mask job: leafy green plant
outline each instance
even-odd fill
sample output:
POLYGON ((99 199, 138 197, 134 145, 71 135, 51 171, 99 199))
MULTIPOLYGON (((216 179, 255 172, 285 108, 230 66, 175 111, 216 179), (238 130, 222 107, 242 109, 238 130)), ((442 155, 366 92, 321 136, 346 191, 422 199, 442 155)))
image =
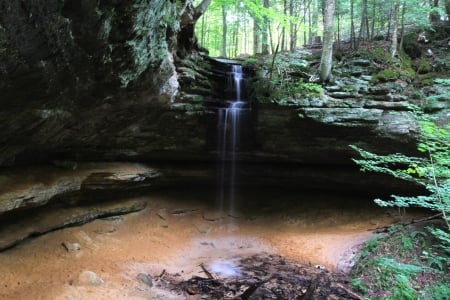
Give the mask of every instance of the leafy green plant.
MULTIPOLYGON (((390 299, 418 299, 417 293, 411 285, 409 277, 425 270, 431 274, 443 274, 450 266, 450 133, 450 124, 439 124, 428 115, 424 114, 419 108, 413 106, 413 111, 417 118, 419 132, 417 149, 424 155, 415 157, 402 154, 378 155, 364 150, 353 145, 351 147, 360 154, 361 159, 353 159, 364 171, 373 171, 391 175, 397 178, 414 182, 425 187, 428 193, 426 195, 406 196, 392 195, 392 199, 388 200, 374 199, 379 206, 396 207, 420 207, 439 212, 445 224, 443 228, 427 227, 434 238, 433 246, 425 247, 425 240, 426 234, 414 232, 408 236, 400 231, 391 239, 396 239, 401 247, 400 251, 407 253, 417 250, 419 257, 414 260, 418 265, 400 263, 390 257, 384 256, 374 259, 369 263, 367 258, 362 264, 368 267, 375 266, 379 272, 372 272, 373 276, 372 281, 378 288, 392 291, 390 299), (417 241, 417 236, 422 237, 422 246, 417 241)), ((449 299, 446 294, 450 289, 448 284, 429 287, 427 296, 420 299, 449 299), (446 295, 447 298, 435 298, 441 295, 446 295)), ((396 253, 397 257, 402 257, 401 253, 396 253)), ((391 230, 388 235, 394 235, 391 230)))
POLYGON ((368 290, 368 285, 364 283, 361 279, 357 278, 355 278, 351 280, 350 283, 353 289, 354 289, 357 291, 363 293, 361 294, 366 294, 368 290))
POLYGON ((396 284, 391 297, 387 298, 389 299, 396 300, 413 300, 418 299, 418 297, 414 289, 410 285, 408 277, 402 274, 396 274, 395 276, 396 284))
MULTIPOLYGON (((449 220, 450 207, 450 123, 443 127, 439 126, 428 116, 422 113, 419 109, 415 108, 415 112, 418 117, 420 133, 419 138, 418 150, 424 154, 424 157, 413 157, 401 154, 379 155, 374 154, 359 148, 354 145, 350 146, 361 154, 362 159, 353 159, 357 164, 361 166, 362 171, 373 171, 388 174, 398 178, 414 182, 424 186, 429 193, 428 195, 410 196, 404 196, 392 195, 393 200, 387 201, 376 199, 375 201, 379 206, 400 207, 409 207, 414 206, 421 207, 441 212, 450 232, 450 225, 449 220)), ((442 242, 447 242, 444 238, 442 242)))
POLYGON ((437 300, 450 299, 450 285, 447 281, 446 283, 440 283, 430 287, 422 293, 423 298, 421 299, 437 300))
POLYGON ((312 83, 307 83, 300 81, 294 81, 296 82, 291 82, 286 85, 286 91, 294 96, 299 95, 304 95, 319 94, 322 90, 322 86, 318 84, 312 83))

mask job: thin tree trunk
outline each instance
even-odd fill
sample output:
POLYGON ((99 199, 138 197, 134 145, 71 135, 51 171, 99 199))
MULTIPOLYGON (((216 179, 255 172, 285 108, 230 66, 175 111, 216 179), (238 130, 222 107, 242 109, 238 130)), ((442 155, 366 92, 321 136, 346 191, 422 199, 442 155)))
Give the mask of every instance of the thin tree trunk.
POLYGON ((403 49, 404 35, 405 29, 404 22, 406 9, 406 5, 405 2, 402 2, 402 6, 401 21, 401 26, 400 41, 399 48, 400 50, 403 49))
MULTIPOLYGON (((380 21, 379 19, 380 25, 377 32, 378 33, 384 32, 386 23, 386 20, 385 16, 386 16, 383 12, 380 16, 380 21)), ((383 7, 382 3, 379 3, 379 11, 381 12, 383 11, 383 7)))
MULTIPOLYGON (((263 20, 262 37, 262 54, 268 54, 269 52, 269 40, 268 36, 269 26, 269 21, 267 16, 264 16, 263 20)), ((265 8, 269 8, 269 0, 263 0, 263 4, 265 8)))
POLYGON ((354 16, 354 0, 350 0, 350 38, 351 49, 356 49, 355 36, 354 16))
POLYGON ((392 20, 393 10, 391 6, 389 9, 389 13, 387 28, 387 32, 385 40, 389 40, 391 35, 391 30, 392 20))
POLYGON ((367 0, 363 0, 362 3, 362 13, 361 18, 360 29, 358 38, 357 43, 357 48, 359 47, 359 43, 363 40, 365 40, 365 35, 366 27, 367 21, 366 23, 367 15, 367 0))
POLYGON ((253 32, 254 46, 254 54, 260 53, 260 46, 261 42, 260 37, 260 26, 258 21, 255 17, 254 19, 254 28, 253 32))
POLYGON ((317 34, 317 29, 319 26, 319 17, 318 19, 319 13, 319 5, 317 0, 313 0, 308 4, 309 10, 310 11, 312 11, 312 20, 311 24, 313 29, 315 29, 316 30, 312 30, 312 34, 311 38, 313 42, 315 41, 317 34))
MULTIPOLYGON (((281 45, 281 52, 286 51, 286 28, 285 24, 283 24, 282 30, 281 45)), ((283 3, 283 12, 286 17, 287 14, 287 0, 284 0, 283 3)), ((284 23, 284 20, 283 22, 284 23)))
POLYGON ((398 17, 399 5, 399 1, 397 0, 396 1, 394 5, 394 8, 392 20, 393 27, 392 34, 392 39, 390 47, 390 53, 392 57, 395 57, 397 53, 398 33, 397 34, 398 28, 398 17))
POLYGON ((367 0, 365 0, 366 2, 366 12, 365 21, 366 25, 365 23, 366 35, 366 40, 368 40, 370 36, 369 23, 368 13, 367 0))
POLYGON ((303 38, 304 42, 303 43, 304 45, 313 43, 313 39, 312 26, 313 28, 312 19, 311 9, 310 6, 307 10, 306 3, 304 3, 303 18, 303 20, 306 20, 307 13, 308 15, 308 35, 305 27, 305 29, 303 32, 303 38))
POLYGON ((429 18, 431 23, 435 23, 439 22, 440 18, 439 13, 437 10, 439 6, 439 0, 430 0, 430 4, 432 9, 429 15, 429 18))
POLYGON ((340 32, 340 5, 338 1, 336 4, 337 23, 337 36, 338 50, 341 50, 341 46, 340 41, 341 41, 340 32))
POLYGON ((235 10, 237 14, 237 18, 236 23, 234 27, 234 57, 237 57, 238 55, 239 49, 239 39, 240 33, 239 35, 240 23, 241 19, 242 19, 240 10, 239 9, 239 5, 236 1, 235 10))
MULTIPOLYGON (((290 50, 292 53, 295 49, 296 45, 296 24, 292 21, 290 21, 290 50)), ((290 0, 289 10, 290 12, 290 16, 293 17, 295 16, 294 11, 294 1, 296 0, 290 0)))
POLYGON ((223 57, 227 57, 227 17, 227 13, 225 5, 222 5, 222 37, 221 56, 223 57))
POLYGON ((446 13, 449 19, 449 20, 446 21, 450 21, 450 0, 446 0, 444 1, 445 11, 446 13))
POLYGON ((202 16, 201 25, 201 45, 202 47, 206 47, 206 39, 205 41, 206 35, 206 24, 207 14, 205 14, 202 16))
POLYGON ((373 1, 372 12, 372 19, 371 28, 370 39, 373 39, 374 37, 375 28, 376 16, 376 2, 375 0, 371 0, 373 1))
POLYGON ((273 34, 270 22, 269 23, 268 30, 269 38, 269 42, 271 53, 274 53, 275 49, 274 41, 273 38, 273 34))
POLYGON ((335 7, 335 0, 323 0, 323 46, 319 71, 320 78, 323 83, 329 80, 331 75, 332 62, 333 44, 333 19, 335 7))

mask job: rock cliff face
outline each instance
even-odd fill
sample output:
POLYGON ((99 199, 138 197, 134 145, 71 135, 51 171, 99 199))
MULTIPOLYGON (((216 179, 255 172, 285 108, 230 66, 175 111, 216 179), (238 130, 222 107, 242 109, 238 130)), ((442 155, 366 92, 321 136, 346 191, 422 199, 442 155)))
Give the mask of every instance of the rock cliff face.
MULTIPOLYGON (((92 1, 70 0, 0 0, 0 216, 4 233, 15 227, 23 227, 18 235, 10 239, 0 239, 0 250, 14 245, 27 237, 97 218, 143 209, 142 201, 132 198, 149 189, 198 184, 214 186, 215 161, 217 157, 217 106, 222 106, 229 65, 209 58, 197 50, 191 27, 185 31, 180 24, 181 14, 192 8, 192 2, 167 0, 100 0, 92 1), (79 161, 118 161, 122 160, 152 163, 153 167, 110 164, 92 167, 79 161), (133 197, 119 206, 102 200, 133 197), (22 166, 49 163, 54 165, 28 169, 22 166), (56 216, 56 223, 47 223, 47 212, 56 216), (14 225, 17 218, 27 220, 25 225, 14 225), (180 161, 193 163, 180 166, 180 161), (50 179, 40 174, 51 174, 50 179)), ((242 134, 243 143, 236 156, 240 163, 236 171, 237 184, 281 188, 313 188, 367 193, 371 190, 391 192, 393 187, 405 190, 411 189, 403 183, 384 177, 361 175, 350 159, 354 154, 347 145, 353 144, 378 152, 402 152, 415 150, 415 125, 407 106, 407 84, 394 78, 376 85, 371 84, 374 63, 363 59, 355 59, 335 68, 337 80, 319 96, 310 98, 296 95, 274 101, 267 90, 258 88, 258 80, 265 80, 258 70, 246 68, 249 105, 253 109, 247 115, 242 134)), ((425 96, 433 96, 437 99, 428 109, 441 115, 442 122, 448 122, 448 97, 450 86, 424 89, 425 96)))
POLYGON ((197 120, 185 118, 184 113, 171 108, 178 90, 178 84, 173 55, 177 49, 177 38, 179 23, 179 9, 174 1, 150 0, 120 1, 80 1, 76 0, 54 1, 33 0, 29 1, 11 1, 1 0, 0 5, 0 103, 2 108, 0 114, 0 166, 42 161, 70 156, 76 159, 102 159, 137 156, 156 151, 176 150, 179 145, 187 151, 198 142, 195 137, 202 135, 195 129, 197 120), (180 132, 175 128, 190 128, 184 132, 180 132))
MULTIPOLYGON (((148 0, 119 1, 115 0, 81 1, 77 0, 49 1, 38 0, 22 1, 0 1, 0 166, 4 166, 67 160, 134 160, 144 161, 167 160, 214 161, 216 155, 211 143, 211 130, 216 124, 204 104, 223 94, 223 75, 217 73, 222 64, 192 51, 195 41, 187 37, 180 37, 180 12, 184 9, 177 6, 178 1, 148 0), (193 45, 187 46, 185 41, 191 41, 193 45)), ((405 82, 385 82, 372 87, 370 81, 373 71, 373 63, 364 59, 356 59, 339 67, 338 80, 335 85, 327 87, 321 97, 284 99, 278 102, 263 101, 254 93, 252 117, 247 124, 247 146, 238 153, 241 160, 251 162, 290 162, 307 165, 334 166, 352 166, 349 144, 357 144, 371 150, 386 152, 396 152, 414 148, 415 126, 406 106, 405 82)), ((445 99, 433 109, 445 110, 447 106, 445 99)), ((191 1, 184 1, 185 8, 192 8, 191 1)))

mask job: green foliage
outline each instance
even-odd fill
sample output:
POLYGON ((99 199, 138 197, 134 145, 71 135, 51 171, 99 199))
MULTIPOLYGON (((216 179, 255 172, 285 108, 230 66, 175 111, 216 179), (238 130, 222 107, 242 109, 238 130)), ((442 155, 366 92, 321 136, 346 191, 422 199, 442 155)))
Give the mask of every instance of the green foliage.
POLYGON ((373 60, 380 63, 390 63, 392 62, 392 58, 388 51, 380 47, 372 47, 374 48, 369 48, 365 50, 361 50, 360 53, 362 57, 373 60))
POLYGON ((433 286, 428 287, 422 294, 422 299, 435 300, 437 300, 450 299, 450 283, 446 282, 445 283, 443 282, 444 283, 439 283, 433 286))
POLYGON ((408 277, 402 274, 396 274, 395 277, 396 284, 392 293, 392 296, 387 299, 398 300, 414 300, 419 298, 416 294, 415 290, 410 285, 408 277))
MULTIPOLYGON (((362 171, 373 171, 390 175, 405 180, 412 181, 425 187, 428 192, 428 195, 408 196, 393 195, 390 201, 375 199, 376 203, 381 206, 398 207, 420 207, 440 212, 446 224, 446 228, 428 228, 435 240, 434 244, 427 248, 423 243, 421 251, 417 251, 417 238, 427 238, 425 233, 412 232, 409 236, 399 231, 390 241, 399 240, 395 243, 401 246, 396 248, 406 254, 416 251, 420 256, 415 259, 418 265, 399 263, 390 257, 384 256, 370 260, 370 253, 362 253, 361 257, 363 266, 376 267, 380 272, 373 279, 379 288, 393 290, 390 299, 418 299, 418 295, 412 287, 408 277, 433 267, 436 273, 447 270, 450 266, 450 198, 450 124, 438 125, 430 116, 425 114, 415 106, 413 110, 417 118, 419 133, 419 142, 416 148, 424 155, 420 157, 414 157, 401 154, 379 155, 366 151, 355 146, 350 146, 360 154, 361 159, 353 159, 360 166, 362 171)), ((434 298, 440 295, 448 295, 449 287, 448 284, 428 288, 426 299, 447 299, 445 298, 434 298)), ((397 250, 391 249, 390 253, 394 254, 397 250)), ((398 252, 395 257, 403 257, 398 252)), ((393 227, 391 234, 398 229, 393 227)), ((443 81, 445 85, 448 81, 443 81)))
POLYGON ((434 83, 439 84, 446 86, 450 86, 450 78, 436 78, 432 81, 434 81, 434 83))
POLYGON ((408 66, 407 67, 403 66, 404 67, 392 67, 388 69, 385 69, 381 71, 371 78, 371 83, 385 82, 392 81, 399 79, 410 82, 414 79, 415 74, 412 68, 408 66))
POLYGON ((298 99, 306 97, 315 97, 319 96, 322 91, 322 86, 318 84, 314 83, 310 83, 299 80, 300 81, 289 81, 281 85, 280 82, 274 81, 272 82, 274 91, 272 92, 272 96, 277 100, 282 100, 288 98, 298 99))
POLYGON ((373 82, 377 82, 381 81, 382 82, 393 81, 399 78, 398 73, 393 70, 389 69, 386 69, 381 71, 373 77, 371 81, 373 82))
POLYGON ((403 53, 399 53, 399 58, 392 58, 389 53, 390 52, 380 48, 376 47, 365 51, 364 56, 375 61, 383 67, 376 75, 372 77, 371 82, 372 83, 395 81, 395 80, 400 79, 409 82, 413 81, 415 77, 415 72, 413 68, 412 63, 410 59, 407 55, 403 53))
POLYGON ((432 67, 428 60, 424 57, 423 57, 417 62, 416 67, 417 73, 421 74, 425 74, 430 72, 432 71, 432 67))
MULTIPOLYGON (((428 259, 430 256, 437 257, 433 253, 433 236, 421 230, 414 230, 409 226, 395 225, 388 228, 387 233, 377 235, 366 243, 360 253, 351 274, 353 278, 350 282, 353 288, 357 291, 374 299, 432 299, 431 295, 435 286, 439 286, 441 281, 449 277, 443 271, 434 269, 433 262, 428 259)), ((438 291, 445 290, 444 288, 437 288, 438 291)))
POLYGON ((353 289, 354 289, 357 291, 363 293, 361 294, 366 294, 368 290, 368 285, 364 283, 361 279, 357 278, 352 278, 350 282, 353 289))
POLYGON ((398 178, 414 182, 424 186, 428 190, 429 194, 410 197, 393 195, 393 201, 385 201, 378 199, 374 200, 379 206, 402 207, 406 207, 417 206, 441 212, 446 216, 450 211, 450 123, 444 127, 440 127, 427 116, 416 109, 415 112, 418 118, 420 132, 418 150, 424 153, 425 157, 412 157, 401 154, 377 155, 363 150, 354 146, 350 146, 354 149, 357 150, 363 159, 353 159, 365 171, 373 171, 388 174, 398 178))

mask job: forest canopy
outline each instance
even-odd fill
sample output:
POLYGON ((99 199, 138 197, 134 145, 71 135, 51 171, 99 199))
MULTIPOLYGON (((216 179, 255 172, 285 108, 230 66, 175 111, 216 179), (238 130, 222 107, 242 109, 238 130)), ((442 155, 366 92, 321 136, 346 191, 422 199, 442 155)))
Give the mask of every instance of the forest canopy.
MULTIPOLYGON (((208 50, 211 56, 234 57, 252 55, 258 53, 267 54, 279 51, 293 51, 297 48, 309 44, 321 43, 323 39, 323 9, 329 1, 325 0, 213 0, 209 7, 196 24, 196 33, 199 45, 208 50)), ((432 30, 434 24, 443 21, 447 21, 450 14, 450 0, 336 0, 334 9, 333 34, 334 41, 344 41, 350 44, 351 48, 357 49, 359 42, 375 39, 392 40, 394 32, 399 32, 399 42, 406 27, 413 27, 418 30, 432 30)), ((196 0, 194 4, 199 5, 202 0, 196 0)))

